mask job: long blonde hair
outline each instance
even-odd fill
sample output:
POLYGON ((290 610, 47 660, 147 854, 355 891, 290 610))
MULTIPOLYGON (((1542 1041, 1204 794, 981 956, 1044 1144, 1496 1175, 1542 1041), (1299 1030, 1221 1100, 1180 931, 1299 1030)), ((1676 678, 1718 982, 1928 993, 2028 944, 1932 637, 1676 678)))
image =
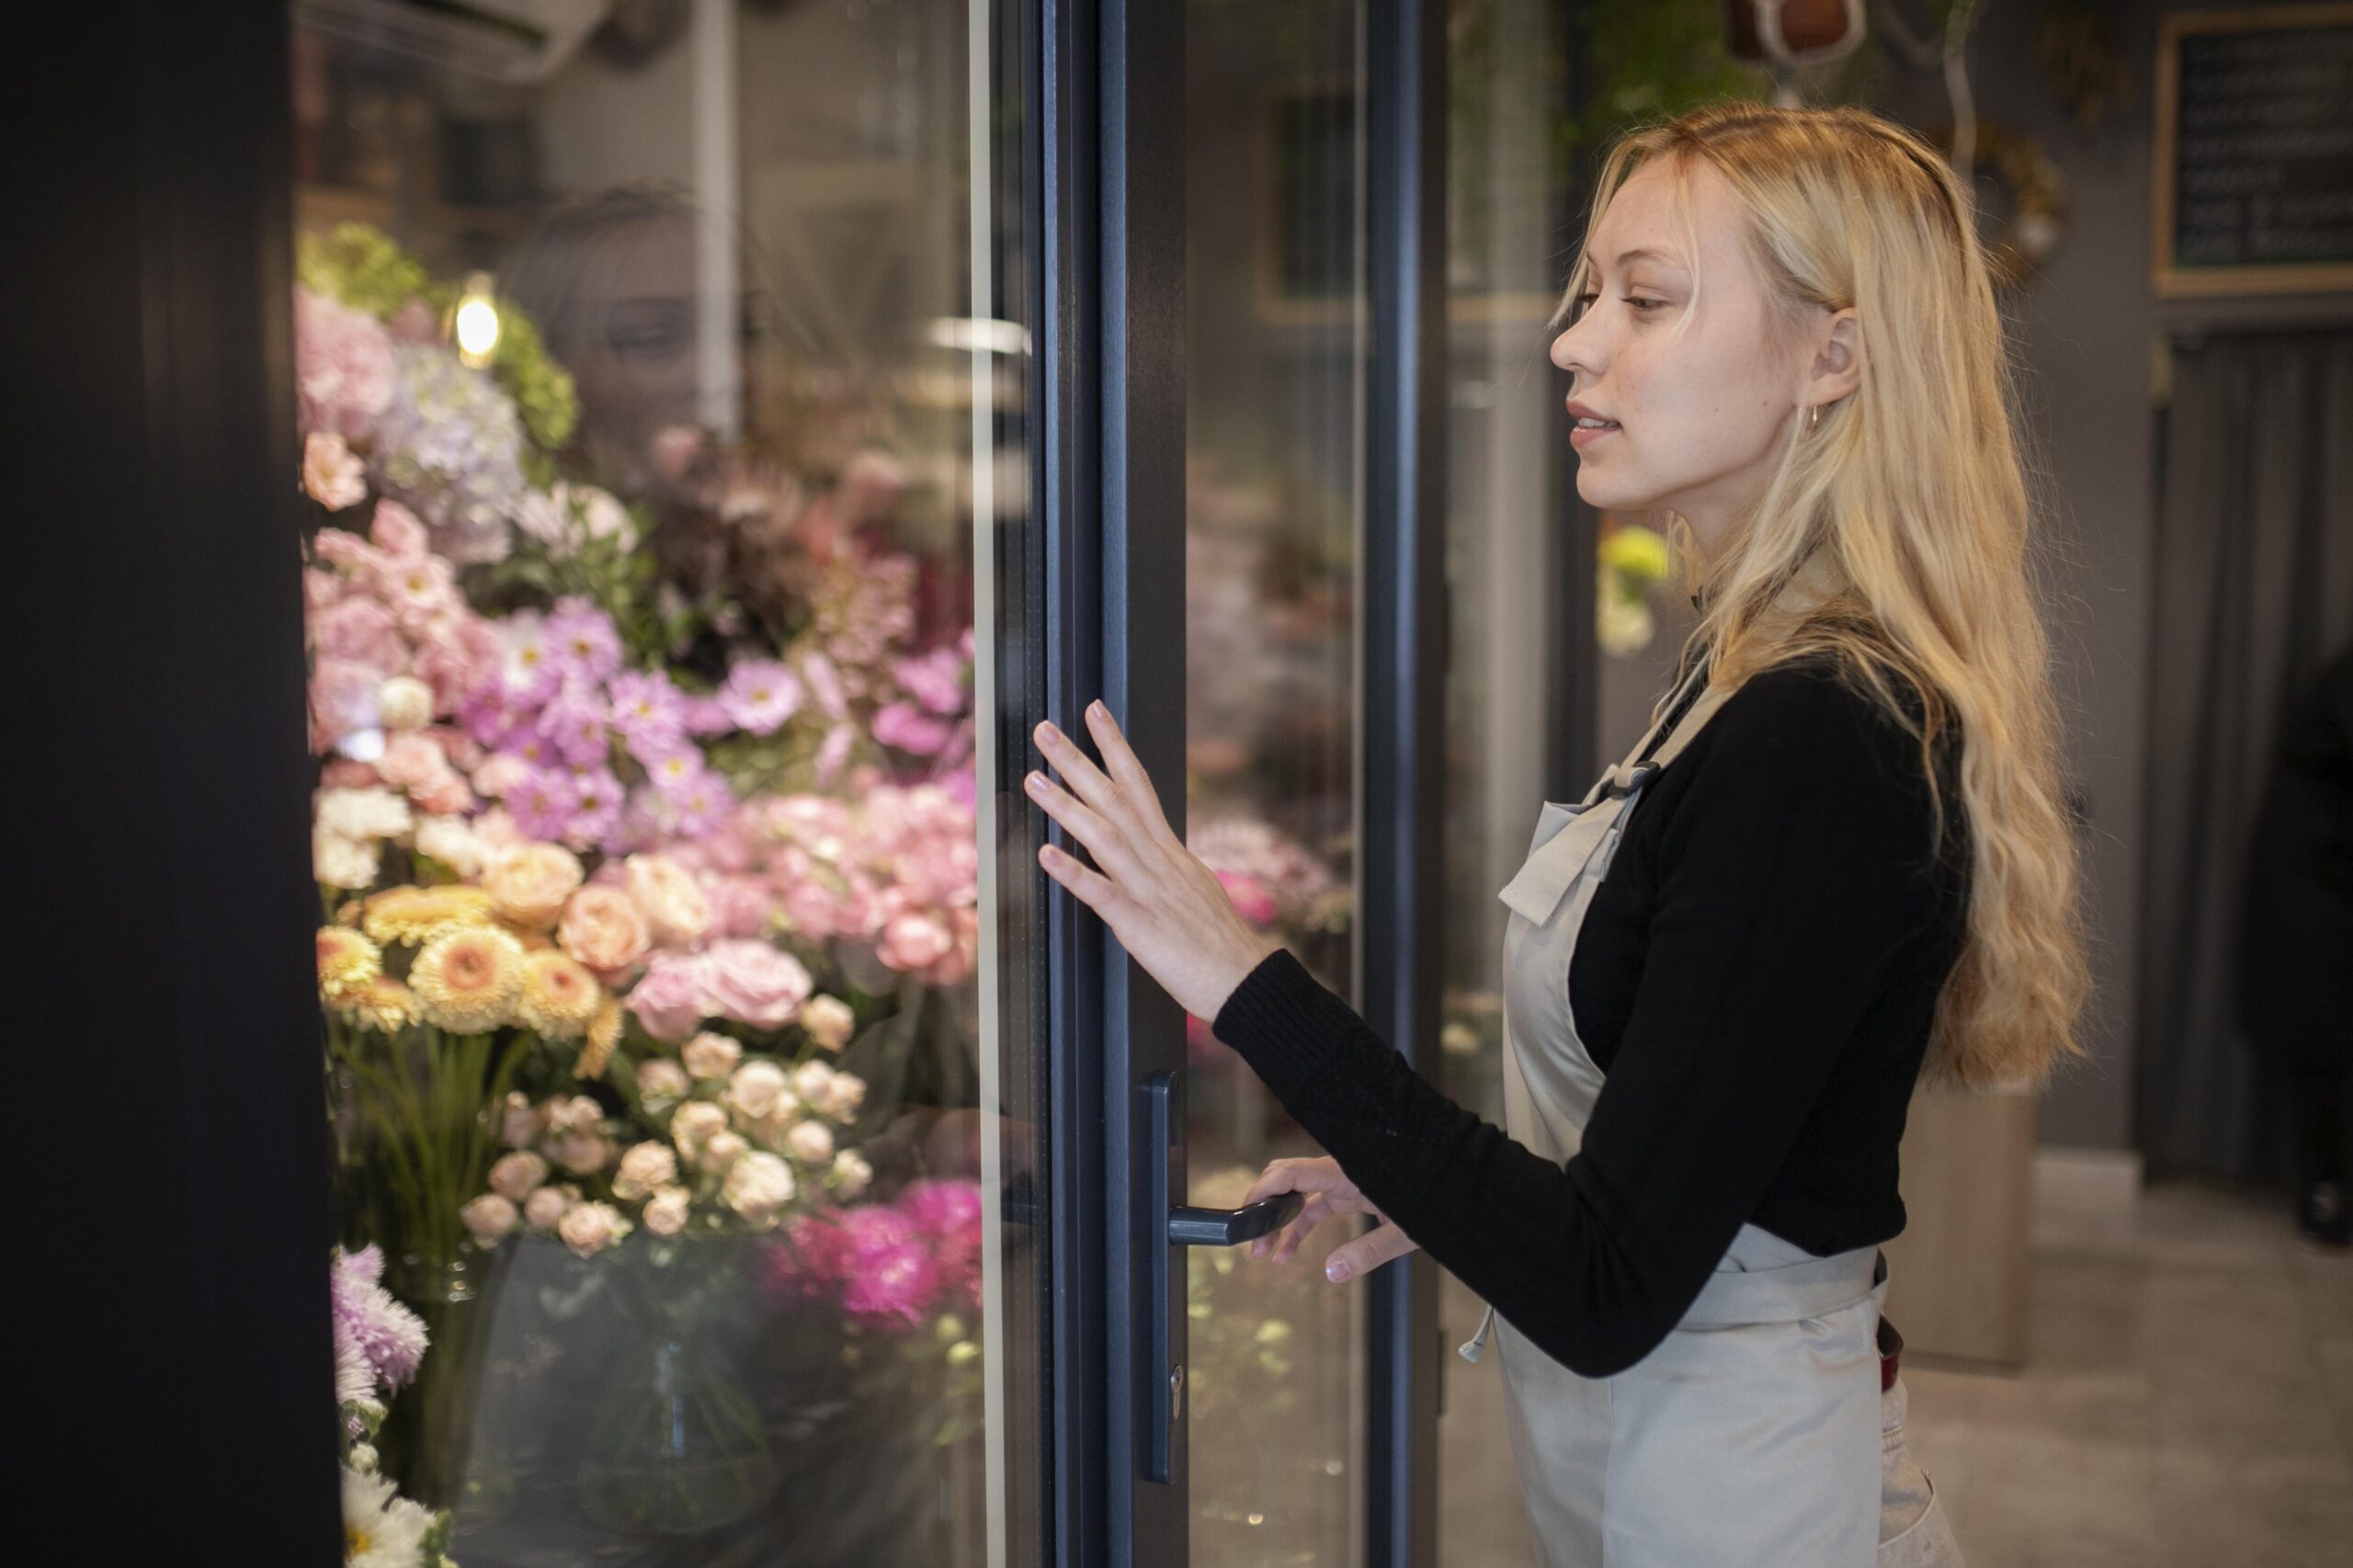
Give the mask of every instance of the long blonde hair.
MULTIPOLYGON (((1856 309, 1864 348, 1859 385, 1811 426, 1802 413, 1761 501, 1694 562, 1701 613, 1686 654, 1709 660, 1711 684, 1731 686, 1786 660, 1824 653, 1918 740, 1932 790, 1937 737, 1959 729, 1958 794, 1970 845, 1967 926, 1958 962, 1939 996, 1925 1074, 1932 1082, 1972 1086, 2040 1081, 2060 1060, 2082 1053, 2074 1033, 2089 986, 2078 903, 2077 851, 2063 792, 2048 642, 2029 576, 2029 499, 2012 418, 2017 378, 1967 190, 1938 153, 1910 131, 1861 109, 1722 103, 1637 131, 1614 145, 1600 170, 1584 252, 1611 197, 1638 167, 1662 157, 1681 178, 1704 159, 1738 195, 1745 251, 1771 301, 1775 331, 1792 330, 1821 309, 1856 309)), ((1582 252, 1556 324, 1588 285, 1582 252)))

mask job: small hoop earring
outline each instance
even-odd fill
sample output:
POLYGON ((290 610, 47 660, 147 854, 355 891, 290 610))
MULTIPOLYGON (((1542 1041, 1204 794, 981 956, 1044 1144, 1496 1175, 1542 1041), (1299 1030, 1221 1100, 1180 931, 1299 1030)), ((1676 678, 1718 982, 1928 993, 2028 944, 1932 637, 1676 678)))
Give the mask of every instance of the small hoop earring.
POLYGON ((1818 430, 1822 413, 1822 404, 1812 405, 1809 430, 1818 430))

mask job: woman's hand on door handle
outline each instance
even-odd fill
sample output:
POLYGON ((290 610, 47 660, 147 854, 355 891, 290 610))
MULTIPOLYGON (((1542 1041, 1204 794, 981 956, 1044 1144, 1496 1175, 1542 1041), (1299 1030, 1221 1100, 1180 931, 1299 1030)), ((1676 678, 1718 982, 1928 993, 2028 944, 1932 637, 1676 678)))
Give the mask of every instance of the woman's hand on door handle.
POLYGON ((1329 1219, 1366 1212, 1384 1221, 1381 1225, 1336 1247, 1326 1258, 1325 1276, 1336 1283, 1358 1277, 1419 1247, 1367 1199, 1329 1156, 1308 1159, 1280 1159, 1271 1163, 1245 1197, 1245 1205, 1293 1190, 1308 1195, 1302 1212, 1281 1230, 1250 1243, 1252 1256, 1283 1262, 1294 1255, 1318 1223, 1329 1219))
POLYGON ((1109 773, 1098 768, 1072 740, 1049 722, 1037 727, 1040 751, 1062 776, 1062 787, 1035 771, 1024 781, 1031 798, 1092 855, 1099 871, 1049 846, 1041 847, 1039 859, 1048 873, 1103 918, 1123 948, 1192 1016, 1212 1021, 1238 984, 1279 944, 1252 928, 1239 916, 1218 877, 1177 838, 1164 814, 1152 781, 1102 702, 1090 704, 1086 717, 1109 773))

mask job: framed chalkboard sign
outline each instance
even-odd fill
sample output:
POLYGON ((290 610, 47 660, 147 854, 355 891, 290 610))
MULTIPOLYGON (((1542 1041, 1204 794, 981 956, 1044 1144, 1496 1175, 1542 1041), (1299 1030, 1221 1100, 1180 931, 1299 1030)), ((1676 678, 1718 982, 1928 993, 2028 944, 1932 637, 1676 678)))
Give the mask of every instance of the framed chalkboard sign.
POLYGON ((2153 285, 2161 297, 2353 290, 2353 2, 2174 13, 2161 18, 2156 65, 2153 285))

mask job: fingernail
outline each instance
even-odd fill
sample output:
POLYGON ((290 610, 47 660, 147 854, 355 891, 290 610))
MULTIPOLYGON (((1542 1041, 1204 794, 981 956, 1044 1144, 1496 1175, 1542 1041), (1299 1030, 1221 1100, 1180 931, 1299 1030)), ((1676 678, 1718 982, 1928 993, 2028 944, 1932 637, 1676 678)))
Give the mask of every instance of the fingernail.
POLYGON ((1028 789, 1034 793, 1044 793, 1046 781, 1042 775, 1032 773, 1027 776, 1025 782, 1028 789))
POLYGON ((1340 1260, 1335 1260, 1327 1264, 1324 1271, 1329 1281, 1336 1282, 1343 1282, 1350 1277, 1350 1269, 1347 1262, 1340 1260))
POLYGON ((1108 707, 1098 699, 1090 705, 1090 712, 1097 717, 1106 718, 1109 717, 1108 707))

